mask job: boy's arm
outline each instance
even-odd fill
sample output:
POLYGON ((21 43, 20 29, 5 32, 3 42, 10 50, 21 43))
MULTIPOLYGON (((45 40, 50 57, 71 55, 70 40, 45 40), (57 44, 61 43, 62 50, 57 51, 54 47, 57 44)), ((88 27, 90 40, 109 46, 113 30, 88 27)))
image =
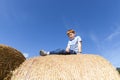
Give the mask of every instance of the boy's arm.
POLYGON ((78 41, 78 52, 81 53, 82 53, 82 41, 78 41))
POLYGON ((67 52, 69 52, 70 48, 69 44, 68 46, 67 44, 66 51, 67 52))

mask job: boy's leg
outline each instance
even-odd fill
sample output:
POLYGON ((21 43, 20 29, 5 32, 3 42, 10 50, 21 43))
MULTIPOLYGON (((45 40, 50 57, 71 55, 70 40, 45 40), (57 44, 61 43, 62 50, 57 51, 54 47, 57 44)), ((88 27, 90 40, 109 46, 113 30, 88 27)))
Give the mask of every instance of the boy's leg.
POLYGON ((66 55, 68 53, 63 49, 57 49, 53 51, 50 51, 50 54, 61 54, 66 55))
POLYGON ((77 54, 74 50, 70 50, 70 52, 68 53, 73 54, 77 54))

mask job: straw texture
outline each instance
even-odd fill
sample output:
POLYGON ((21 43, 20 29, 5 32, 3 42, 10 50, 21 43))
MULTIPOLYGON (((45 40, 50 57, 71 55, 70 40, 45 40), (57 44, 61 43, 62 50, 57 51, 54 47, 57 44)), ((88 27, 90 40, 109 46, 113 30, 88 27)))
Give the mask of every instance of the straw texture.
POLYGON ((108 61, 101 57, 96 55, 90 55, 88 54, 82 55, 78 54, 80 55, 56 55, 42 56, 32 58, 27 60, 18 68, 13 72, 13 76, 12 76, 11 80, 120 80, 120 77, 117 71, 116 70, 108 61))
POLYGON ((15 49, 5 45, 0 44, 0 80, 10 80, 11 75, 12 76, 11 72, 16 68, 24 61, 25 61, 25 57, 23 56, 21 52, 20 52, 15 49))

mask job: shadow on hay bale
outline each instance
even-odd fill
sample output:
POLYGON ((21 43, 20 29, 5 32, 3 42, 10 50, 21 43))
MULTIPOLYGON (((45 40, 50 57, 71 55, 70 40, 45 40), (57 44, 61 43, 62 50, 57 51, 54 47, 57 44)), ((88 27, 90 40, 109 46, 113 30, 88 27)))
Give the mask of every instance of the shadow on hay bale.
POLYGON ((85 54, 87 55, 52 55, 41 57, 37 57, 26 60, 22 65, 13 72, 13 76, 12 76, 11 80, 120 80, 120 77, 117 71, 116 70, 108 61, 101 57, 96 55, 91 55, 85 54))
POLYGON ((16 69, 24 60, 25 62, 25 57, 23 56, 21 52, 20 52, 15 49, 8 46, 2 45, 0 43, 0 80, 10 80, 11 75, 13 75, 11 73, 14 69, 15 71, 15 67, 16 69))

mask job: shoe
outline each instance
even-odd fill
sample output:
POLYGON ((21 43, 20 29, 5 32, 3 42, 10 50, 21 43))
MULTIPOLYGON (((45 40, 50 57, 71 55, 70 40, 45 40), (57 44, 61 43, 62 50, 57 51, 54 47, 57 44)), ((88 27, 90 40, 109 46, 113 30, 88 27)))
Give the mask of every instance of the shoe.
POLYGON ((43 50, 40 50, 40 55, 42 56, 46 56, 47 54, 47 52, 43 50))

